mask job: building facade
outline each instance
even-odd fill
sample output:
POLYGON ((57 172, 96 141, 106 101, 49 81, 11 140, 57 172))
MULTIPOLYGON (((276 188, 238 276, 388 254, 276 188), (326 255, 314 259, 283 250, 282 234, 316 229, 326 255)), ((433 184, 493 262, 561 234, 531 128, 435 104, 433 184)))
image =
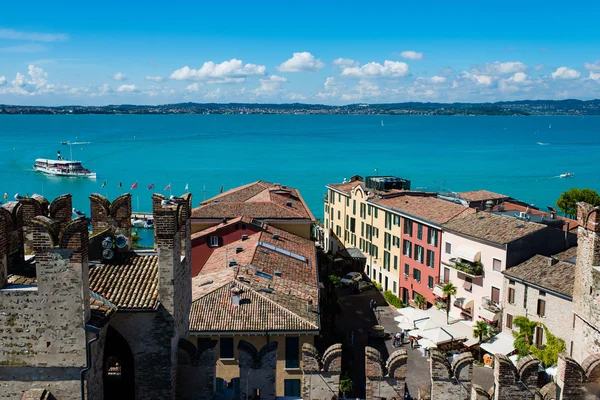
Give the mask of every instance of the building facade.
POLYGON ((416 297, 422 294, 429 306, 436 301, 432 290, 439 281, 440 271, 441 225, 450 220, 475 211, 460 205, 437 198, 435 193, 413 192, 401 189, 393 189, 383 191, 367 188, 361 177, 353 177, 350 182, 329 185, 324 207, 325 249, 335 254, 340 249, 358 248, 366 257, 366 267, 364 272, 373 280, 381 284, 384 290, 389 290, 408 304, 413 304, 416 297))

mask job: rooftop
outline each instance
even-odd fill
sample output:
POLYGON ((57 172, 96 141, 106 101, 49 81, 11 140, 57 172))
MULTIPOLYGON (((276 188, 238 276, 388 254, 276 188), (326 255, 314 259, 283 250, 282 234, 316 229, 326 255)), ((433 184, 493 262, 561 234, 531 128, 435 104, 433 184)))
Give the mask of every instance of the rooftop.
POLYGON ((568 231, 576 230, 578 226, 578 222, 575 220, 560 216, 555 216, 555 218, 552 218, 550 213, 545 212, 541 210, 510 202, 505 202, 498 205, 493 208, 494 211, 504 211, 505 213, 514 215, 520 212, 528 212, 534 219, 531 220, 534 222, 539 222, 538 219, 547 221, 550 220, 558 221, 562 221, 568 224, 568 231))
POLYGON ((461 198, 468 201, 483 201, 490 200, 507 199, 510 197, 505 195, 485 190, 477 190, 473 191, 460 192, 456 194, 461 198))
POLYGON ((315 219, 297 189, 262 181, 256 182, 231 189, 201 203, 199 207, 192 210, 192 218, 235 218, 243 215, 249 218, 268 219, 306 219, 310 221, 315 219))
POLYGON ((574 246, 560 253, 554 255, 553 257, 561 261, 564 261, 572 264, 576 264, 577 253, 578 247, 574 246))
POLYGON ((90 289, 117 306, 120 310, 137 309, 144 309, 155 310, 158 305, 158 255, 141 255, 132 253, 111 264, 94 264, 89 267, 89 283, 90 289))
POLYGON ((545 228, 547 226, 533 222, 528 222, 507 216, 497 215, 486 212, 479 212, 466 215, 462 218, 452 220, 444 224, 444 229, 450 231, 458 233, 502 245, 508 243, 545 228))
POLYGON ((215 248, 196 276, 192 277, 192 307, 190 315, 190 330, 198 332, 219 331, 276 331, 319 330, 318 313, 307 310, 307 302, 311 299, 316 307, 318 300, 318 282, 315 250, 313 242, 266 224, 262 230, 252 234, 245 240, 238 240, 221 247, 215 248), (242 301, 239 306, 233 305, 230 290, 234 286, 240 288, 242 301))
POLYGON ((506 277, 513 277, 538 286, 568 296, 572 298, 575 275, 575 265, 564 261, 559 261, 552 264, 551 257, 540 255, 539 254, 520 264, 508 269, 503 272, 506 277))
POLYGON ((396 197, 384 198, 373 197, 370 202, 429 221, 439 224, 445 223, 455 218, 464 216, 475 212, 474 210, 448 201, 439 199, 431 196, 407 195, 401 195, 396 197))

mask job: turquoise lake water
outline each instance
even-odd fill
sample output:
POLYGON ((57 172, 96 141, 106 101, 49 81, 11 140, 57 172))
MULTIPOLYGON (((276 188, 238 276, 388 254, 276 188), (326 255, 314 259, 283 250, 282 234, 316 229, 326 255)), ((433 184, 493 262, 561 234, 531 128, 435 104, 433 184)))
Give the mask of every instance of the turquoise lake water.
POLYGON ((570 187, 589 187, 600 191, 600 117, 440 117, 293 115, 74 115, 56 116, 34 115, 0 115, 0 193, 8 192, 10 201, 14 194, 39 193, 50 199, 64 193, 73 193, 75 207, 87 213, 89 209, 89 194, 97 192, 108 196, 112 200, 138 180, 139 188, 133 191, 135 210, 150 211, 150 194, 155 191, 161 192, 171 182, 173 195, 182 194, 187 183, 195 206, 206 197, 217 195, 222 184, 227 189, 260 179, 297 187, 317 218, 323 215, 322 197, 327 183, 339 182, 355 174, 374 175, 376 167, 379 174, 397 175, 411 180, 413 189, 423 188, 456 191, 484 189, 506 194, 543 208, 554 203, 559 194, 570 187), (70 147, 61 145, 61 141, 90 142, 73 146, 73 157, 98 174, 97 180, 49 177, 33 170, 34 158, 54 158, 58 149, 66 157, 70 147), (575 172, 575 178, 561 180, 558 175, 565 172, 575 172), (153 191, 145 189, 152 183, 156 185, 153 191), (119 182, 123 182, 123 190, 117 190, 119 182), (106 179, 106 189, 100 189, 106 179))

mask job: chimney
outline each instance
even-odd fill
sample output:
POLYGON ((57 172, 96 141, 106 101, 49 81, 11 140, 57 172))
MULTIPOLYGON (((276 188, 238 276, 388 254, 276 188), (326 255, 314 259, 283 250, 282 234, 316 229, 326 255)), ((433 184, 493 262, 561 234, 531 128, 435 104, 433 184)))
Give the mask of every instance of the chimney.
POLYGON ((275 276, 282 277, 282 273, 281 270, 275 270, 274 273, 275 276))
POLYGON ((239 246, 237 247, 236 248, 236 254, 241 252, 243 251, 243 247, 239 246))
POLYGON ((548 259, 548 266, 551 266, 557 264, 559 260, 556 258, 552 256, 551 255, 548 259))
POLYGON ((291 201, 287 201, 286 204, 289 208, 290 207, 292 206, 292 202, 291 201))
POLYGON ((244 241, 248 239, 248 235, 247 234, 243 234, 241 238, 243 242, 244 241))
POLYGON ((275 240, 279 240, 279 234, 273 234, 273 239, 275 240))
POLYGON ((231 290, 232 301, 232 305, 237 306, 241 305, 240 304, 241 296, 241 290, 237 287, 232 287, 231 290))
POLYGON ((313 310, 313 299, 310 295, 307 300, 307 310, 308 312, 312 312, 313 310))

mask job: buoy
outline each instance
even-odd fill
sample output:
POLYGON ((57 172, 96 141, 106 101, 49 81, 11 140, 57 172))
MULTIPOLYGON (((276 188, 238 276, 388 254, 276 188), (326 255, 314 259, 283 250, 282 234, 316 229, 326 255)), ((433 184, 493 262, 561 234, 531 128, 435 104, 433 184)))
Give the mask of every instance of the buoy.
POLYGON ((16 150, 16 147, 13 149, 16 150))
POLYGON ((134 136, 134 140, 136 137, 137 136, 134 136))

